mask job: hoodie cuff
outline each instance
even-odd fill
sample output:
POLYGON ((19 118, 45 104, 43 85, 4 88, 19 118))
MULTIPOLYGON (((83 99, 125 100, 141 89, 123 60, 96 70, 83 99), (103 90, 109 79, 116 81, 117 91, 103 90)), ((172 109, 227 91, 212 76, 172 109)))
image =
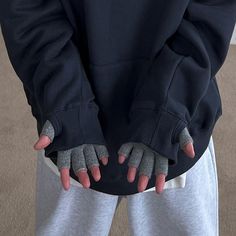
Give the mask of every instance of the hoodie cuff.
POLYGON ((55 130, 55 136, 52 143, 45 148, 45 156, 50 158, 53 157, 57 157, 57 151, 67 150, 74 147, 87 143, 92 144, 97 144, 106 145, 106 141, 105 141, 98 117, 98 113, 99 109, 95 103, 80 103, 78 106, 61 111, 57 111, 44 116, 43 120, 42 125, 48 120, 51 122, 55 130))
POLYGON ((154 109, 154 104, 145 103, 147 104, 141 103, 137 104, 134 104, 131 109, 129 115, 129 129, 128 133, 127 142, 141 142, 164 157, 168 158, 169 165, 173 166, 178 163, 179 137, 180 132, 186 127, 188 126, 187 122, 173 114, 163 108, 158 109, 154 109))

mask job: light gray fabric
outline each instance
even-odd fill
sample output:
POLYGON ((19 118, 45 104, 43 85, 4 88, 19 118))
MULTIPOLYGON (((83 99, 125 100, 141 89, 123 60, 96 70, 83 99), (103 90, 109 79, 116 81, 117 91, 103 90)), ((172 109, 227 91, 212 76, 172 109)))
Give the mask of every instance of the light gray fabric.
POLYGON ((213 140, 212 136, 208 147, 200 159, 191 169, 187 171, 185 188, 169 189, 165 190, 162 194, 158 195, 154 192, 140 193, 133 195, 127 197, 128 217, 131 235, 140 236, 204 236, 219 236, 219 214, 218 210, 219 206, 218 197, 218 179, 213 140))
MULTIPOLYGON (((139 193, 126 196, 127 202, 128 225, 131 236, 200 236, 204 235, 209 236, 219 236, 218 199, 218 183, 214 149, 212 137, 209 144, 203 155, 199 160, 191 169, 186 172, 187 176, 185 188, 166 189, 158 196, 155 191, 139 193)), ((115 211, 118 203, 123 197, 101 193, 94 190, 71 185, 70 191, 66 191, 62 188, 59 176, 54 173, 44 161, 43 152, 38 152, 36 184, 36 221, 35 236, 76 236, 85 235, 108 236, 115 211)))

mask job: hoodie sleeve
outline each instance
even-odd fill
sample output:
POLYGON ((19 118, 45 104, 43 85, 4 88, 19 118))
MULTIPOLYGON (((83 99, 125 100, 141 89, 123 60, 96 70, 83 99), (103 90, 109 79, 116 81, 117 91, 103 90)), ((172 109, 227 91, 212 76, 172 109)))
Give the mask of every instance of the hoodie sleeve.
POLYGON ((46 120, 50 120, 55 129, 55 137, 53 141, 45 150, 46 157, 50 157, 56 155, 56 151, 62 150, 66 150, 84 143, 88 143, 105 144, 104 136, 97 116, 99 109, 97 105, 94 101, 94 95, 92 91, 82 64, 79 52, 72 39, 74 31, 67 18, 60 1, 56 0, 12 0, 10 5, 6 7, 8 14, 1 18, 1 29, 9 57, 15 71, 22 83, 27 94, 28 103, 31 105, 34 112, 39 114, 37 126, 39 134, 46 120))
POLYGON ((129 111, 130 127, 129 136, 129 141, 139 141, 144 143, 162 155, 169 159, 169 164, 174 165, 178 163, 177 154, 179 146, 178 141, 179 134, 185 127, 189 127, 194 114, 197 112, 198 106, 205 106, 199 102, 206 94, 210 81, 216 74, 222 65, 226 57, 235 24, 236 14, 236 0, 220 0, 216 1, 204 0, 192 0, 188 5, 176 32, 167 40, 161 49, 154 57, 146 77, 141 79, 142 80, 136 88, 135 95, 129 111))

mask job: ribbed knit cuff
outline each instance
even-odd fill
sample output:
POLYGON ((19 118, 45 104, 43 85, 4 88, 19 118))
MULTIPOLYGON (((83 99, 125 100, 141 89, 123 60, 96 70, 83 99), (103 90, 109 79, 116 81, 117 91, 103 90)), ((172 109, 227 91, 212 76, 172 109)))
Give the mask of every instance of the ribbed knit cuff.
POLYGON ((176 165, 178 161, 177 159, 179 147, 178 137, 181 131, 186 127, 187 127, 187 123, 175 115, 161 108, 157 110, 154 107, 152 103, 145 102, 143 103, 137 103, 133 105, 130 111, 129 118, 129 127, 128 138, 126 136, 127 142, 141 142, 149 147, 161 155, 169 159, 169 165, 176 165))
POLYGON ((105 141, 98 117, 98 106, 94 103, 82 103, 75 107, 65 110, 55 112, 44 116, 43 121, 49 120, 52 124, 55 130, 55 136, 53 141, 50 145, 45 148, 45 157, 57 157, 57 151, 66 150, 86 143, 89 144, 99 144, 106 145, 106 141, 105 141))

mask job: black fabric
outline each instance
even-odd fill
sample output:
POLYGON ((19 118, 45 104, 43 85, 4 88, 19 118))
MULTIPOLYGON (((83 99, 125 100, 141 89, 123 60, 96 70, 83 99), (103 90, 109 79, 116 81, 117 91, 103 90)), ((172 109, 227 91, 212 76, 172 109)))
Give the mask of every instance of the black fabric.
MULTIPOLYGON (((14 69, 22 82, 28 103, 37 122, 37 130, 39 135, 45 121, 49 119, 56 128, 56 138, 45 150, 46 156, 56 164, 57 151, 71 148, 84 143, 105 144, 110 154, 110 158, 107 166, 100 165, 102 177, 97 184, 90 175, 91 188, 103 192, 116 195, 126 195, 137 193, 137 177, 131 185, 127 180, 127 162, 121 166, 118 162, 117 150, 125 142, 142 142, 169 159, 169 173, 166 180, 169 180, 185 172, 197 162, 206 149, 216 122, 222 113, 221 100, 215 76, 225 60, 236 19, 236 2, 231 0, 188 0, 178 1, 152 0, 102 1, 51 0, 13 0, 9 2, 0 2, 0 9, 4 9, 4 15, 1 11, 1 28, 8 54, 14 69), (188 127, 190 133, 193 138, 196 156, 193 160, 187 157, 179 147, 178 136, 184 127, 188 127)), ((155 186, 155 175, 151 176, 147 189, 155 186)), ((70 170, 71 176, 78 181, 72 170, 70 170)))
POLYGON ((56 130, 54 142, 49 145, 45 150, 47 156, 51 157, 56 155, 56 151, 68 149, 79 145, 85 142, 93 142, 99 144, 105 144, 105 140, 103 136, 100 124, 97 118, 98 108, 93 100, 94 96, 84 70, 78 50, 72 39, 73 35, 73 29, 66 17, 60 1, 49 1, 39 0, 35 1, 15 0, 11 3, 12 11, 8 18, 4 19, 1 23, 2 32, 4 37, 10 58, 16 72, 23 83, 27 93, 28 101, 40 118, 37 117, 39 122, 40 132, 43 125, 47 119, 51 121, 56 130))

